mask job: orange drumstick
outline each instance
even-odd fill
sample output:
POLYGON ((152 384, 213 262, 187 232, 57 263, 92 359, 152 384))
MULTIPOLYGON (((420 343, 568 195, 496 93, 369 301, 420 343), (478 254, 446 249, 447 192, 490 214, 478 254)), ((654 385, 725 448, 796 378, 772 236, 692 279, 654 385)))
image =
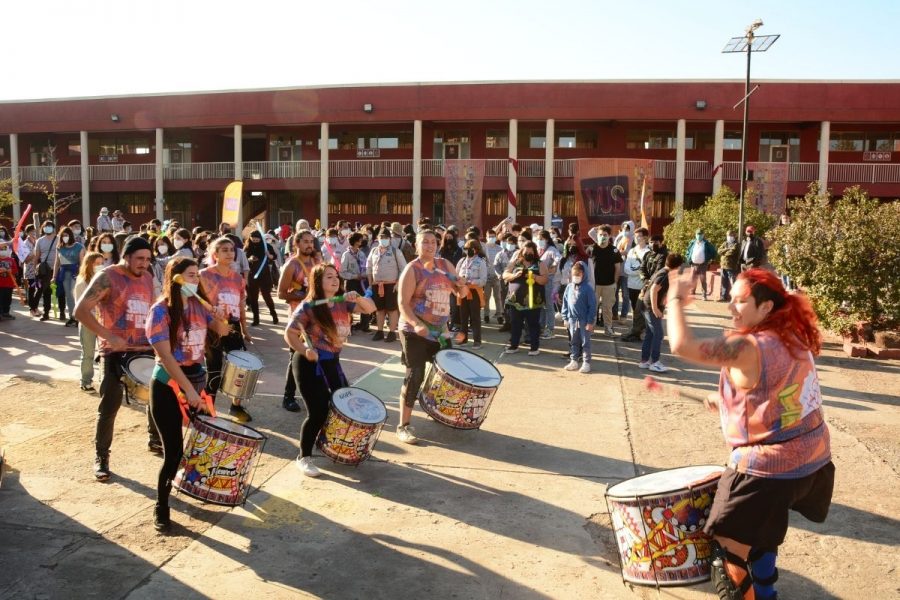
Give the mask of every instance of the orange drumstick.
MULTIPOLYGON (((644 380, 644 387, 648 392, 659 393, 665 393, 670 386, 664 386, 653 378, 654 377, 647 375, 644 380)), ((705 396, 701 395, 696 392, 682 390, 677 388, 673 388, 671 393, 676 399, 682 396, 701 402, 706 402, 705 396)))

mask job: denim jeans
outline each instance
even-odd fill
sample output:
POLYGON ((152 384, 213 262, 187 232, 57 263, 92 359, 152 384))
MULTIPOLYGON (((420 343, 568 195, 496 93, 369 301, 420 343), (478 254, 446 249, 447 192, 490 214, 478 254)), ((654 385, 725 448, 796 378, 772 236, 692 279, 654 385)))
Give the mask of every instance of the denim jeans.
POLYGON ((631 308, 631 304, 629 294, 629 289, 627 285, 628 277, 626 276, 621 276, 618 278, 615 296, 615 301, 613 307, 613 314, 619 314, 621 318, 625 318, 631 308), (621 312, 619 312, 619 308, 621 305, 621 312), (620 300, 620 294, 621 296, 621 303, 620 300))
POLYGON ((538 350, 540 339, 540 323, 543 307, 530 309, 518 310, 514 308, 510 309, 511 326, 510 348, 518 348, 523 330, 523 325, 527 323, 530 347, 530 350, 538 350))
POLYGON ((94 359, 96 347, 97 336, 89 329, 83 325, 79 325, 79 335, 81 346, 80 368, 81 370, 81 385, 86 386, 91 385, 94 377, 94 359))
POLYGON ((652 363, 658 361, 660 357, 661 345, 664 334, 662 320, 654 315, 653 310, 645 310, 644 315, 646 322, 646 330, 641 351, 641 361, 644 362, 650 361, 652 363))
POLYGON ((736 272, 728 269, 720 269, 721 277, 721 284, 720 299, 730 299, 730 293, 733 282, 736 276, 736 272))
POLYGON ((494 308, 494 314, 495 318, 503 315, 503 304, 505 300, 501 293, 502 287, 499 277, 489 277, 484 287, 485 297, 485 305, 482 307, 485 318, 490 315, 490 308, 491 298, 493 298, 494 308))
POLYGON ((545 300, 541 318, 541 324, 547 331, 552 332, 555 327, 555 316, 556 312, 553 300, 554 291, 557 286, 553 282, 553 278, 551 278, 544 289, 545 300))
POLYGON ((586 327, 587 323, 582 323, 575 321, 569 321, 567 324, 570 337, 570 360, 577 361, 583 358, 583 362, 588 363, 591 361, 591 332, 587 331, 586 327))

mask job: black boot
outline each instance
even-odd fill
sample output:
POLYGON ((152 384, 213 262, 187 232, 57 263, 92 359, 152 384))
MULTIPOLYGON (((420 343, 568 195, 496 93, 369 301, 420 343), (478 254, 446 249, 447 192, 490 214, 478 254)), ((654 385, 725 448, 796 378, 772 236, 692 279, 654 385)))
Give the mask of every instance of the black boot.
POLYGON ((276 312, 273 309, 269 312, 271 313, 272 321, 274 325, 278 325, 279 323, 278 317, 276 312))
POLYGON ((157 503, 154 509, 154 527, 158 532, 166 531, 171 527, 170 514, 170 510, 168 506, 157 503))

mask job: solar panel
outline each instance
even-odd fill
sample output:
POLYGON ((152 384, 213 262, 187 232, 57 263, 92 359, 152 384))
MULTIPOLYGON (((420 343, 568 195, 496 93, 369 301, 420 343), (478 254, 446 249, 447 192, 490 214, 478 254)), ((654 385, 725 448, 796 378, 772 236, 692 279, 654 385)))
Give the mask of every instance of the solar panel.
MULTIPOLYGON (((769 49, 780 36, 780 34, 775 35, 753 36, 751 52, 763 52, 769 49)), ((743 53, 747 51, 747 36, 731 38, 722 51, 724 53, 743 53)))

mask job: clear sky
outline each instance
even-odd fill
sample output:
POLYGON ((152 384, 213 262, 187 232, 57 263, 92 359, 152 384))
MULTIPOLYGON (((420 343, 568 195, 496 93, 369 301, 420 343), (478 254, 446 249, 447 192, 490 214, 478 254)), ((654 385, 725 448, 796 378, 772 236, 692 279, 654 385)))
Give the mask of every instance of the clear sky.
POLYGON ((743 79, 744 56, 720 53, 730 36, 739 36, 758 17, 766 22, 758 34, 782 34, 771 50, 753 59, 753 79, 900 79, 895 37, 900 18, 900 0, 775 0, 619 0, 456 0, 248 1, 218 0, 11 0, 3 5, 4 76, 0 100, 342 84, 456 81, 647 79, 743 79))

